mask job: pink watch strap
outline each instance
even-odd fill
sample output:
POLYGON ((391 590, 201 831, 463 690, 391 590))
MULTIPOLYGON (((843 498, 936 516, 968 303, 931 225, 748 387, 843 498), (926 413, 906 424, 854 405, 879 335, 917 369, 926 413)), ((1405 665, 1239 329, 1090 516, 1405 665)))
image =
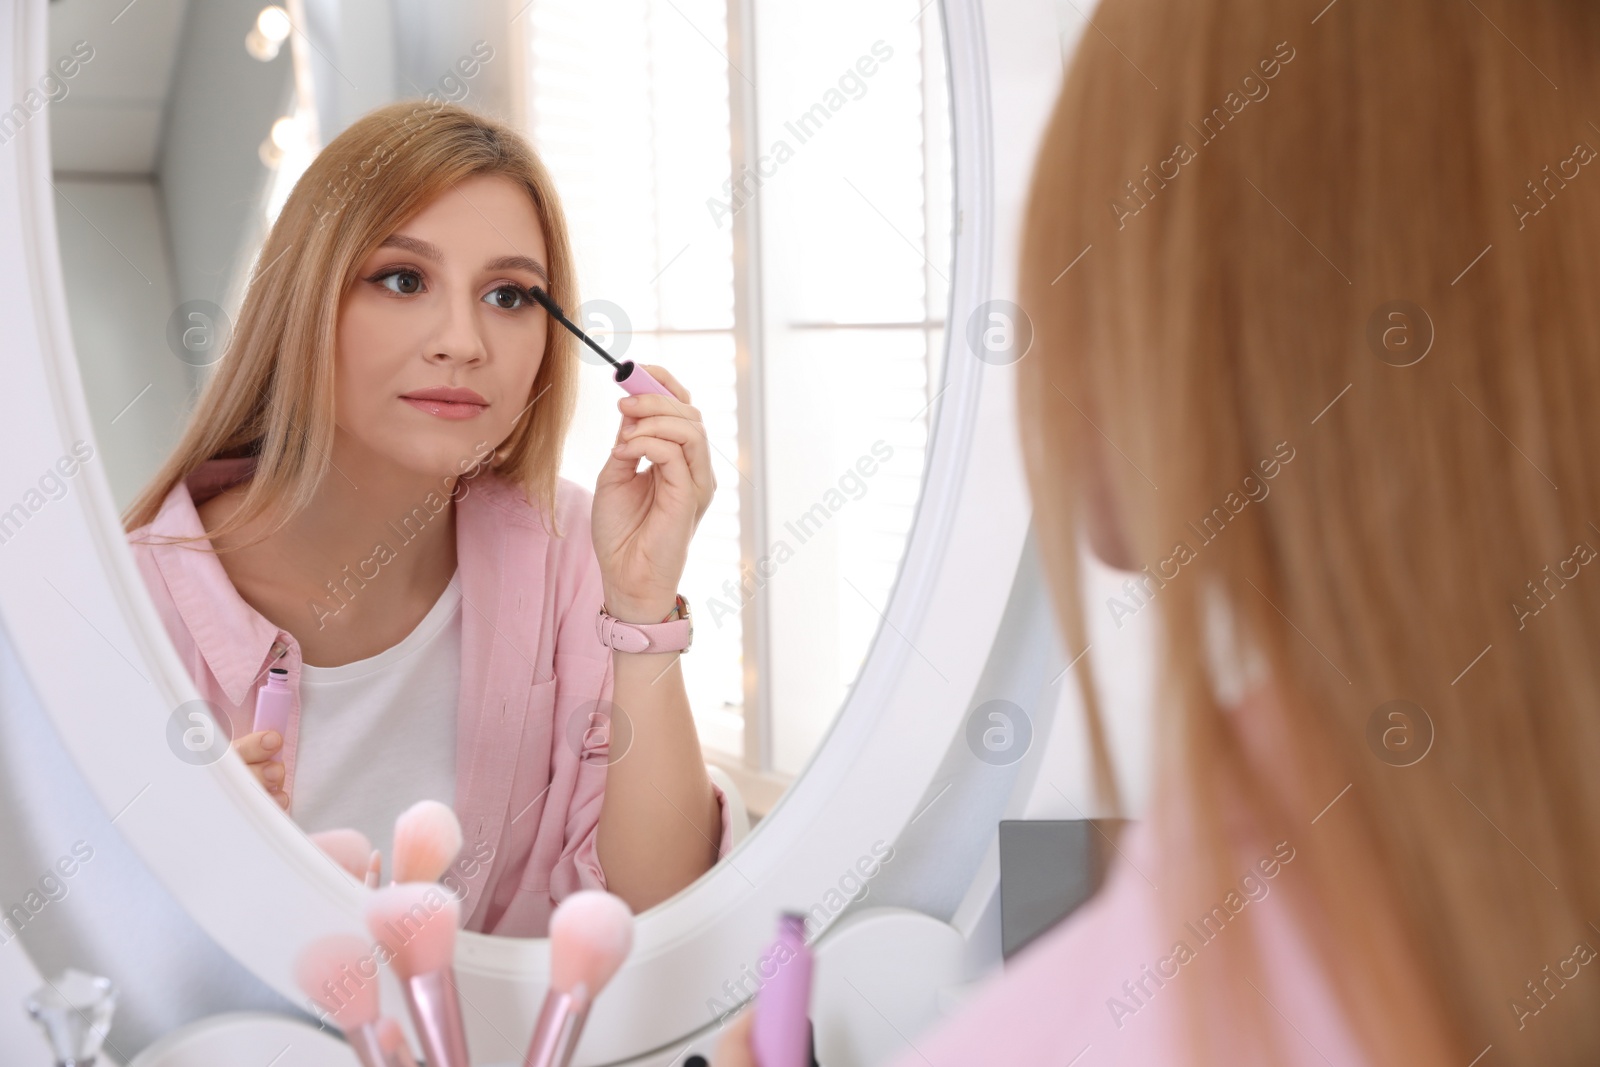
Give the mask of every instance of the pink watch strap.
POLYGON ((692 642, 692 621, 688 616, 687 602, 679 595, 677 604, 684 617, 651 624, 630 623, 617 619, 606 612, 603 606, 597 616, 597 633, 601 643, 616 650, 630 653, 686 651, 692 642))

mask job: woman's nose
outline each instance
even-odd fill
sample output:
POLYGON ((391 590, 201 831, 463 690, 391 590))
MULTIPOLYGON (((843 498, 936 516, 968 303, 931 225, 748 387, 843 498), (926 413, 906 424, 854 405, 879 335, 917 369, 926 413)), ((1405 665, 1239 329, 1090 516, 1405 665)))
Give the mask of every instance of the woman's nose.
POLYGON ((441 319, 431 347, 430 358, 461 362, 481 360, 487 354, 480 327, 475 297, 470 293, 452 295, 442 302, 441 319))

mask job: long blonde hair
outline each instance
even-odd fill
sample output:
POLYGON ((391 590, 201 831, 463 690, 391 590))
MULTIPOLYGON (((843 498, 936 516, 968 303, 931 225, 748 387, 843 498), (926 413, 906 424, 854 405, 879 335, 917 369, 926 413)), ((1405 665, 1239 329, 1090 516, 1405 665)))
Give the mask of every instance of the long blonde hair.
MULTIPOLYGON (((253 456, 256 462, 244 499, 210 537, 222 538, 266 514, 273 530, 308 504, 330 465, 334 430, 334 353, 339 304, 363 261, 377 245, 433 199, 474 175, 503 175, 526 189, 541 222, 547 246, 550 296, 563 308, 578 303, 574 264, 564 216, 553 180, 526 140, 511 127, 454 104, 410 99, 377 108, 353 123, 320 152, 296 183, 258 255, 232 337, 173 453, 125 512, 123 526, 128 533, 152 521, 170 490, 208 459, 253 456)), ((552 324, 531 393, 529 414, 495 450, 488 468, 521 489, 551 529, 561 450, 576 404, 578 362, 570 334, 552 324)))
MULTIPOLYGON (((1600 544, 1600 192, 1600 106, 1600 7, 1571 0, 1538 4, 1105 0, 1078 47, 1042 145, 1028 207, 1020 296, 1037 339, 1018 367, 1020 426, 1041 548, 1070 657, 1086 646, 1075 541, 1101 477, 1137 565, 1157 569, 1185 542, 1192 551, 1145 584, 1158 609, 1162 661, 1153 812, 1181 815, 1201 828, 1193 839, 1168 838, 1173 874, 1161 885, 1174 928, 1238 877, 1221 828, 1229 795, 1240 796, 1269 839, 1293 842, 1301 891, 1290 898, 1371 1063, 1468 1063, 1493 1045, 1486 1063, 1595 1064, 1600 1054, 1600 772, 1600 567, 1588 567, 1600 544), (1225 595, 1243 643, 1260 651, 1272 689, 1252 706, 1273 739, 1270 762, 1250 756, 1242 722, 1215 697, 1204 643, 1207 588, 1225 595), (1244 487, 1285 444, 1292 453, 1259 501, 1244 487)), ((1280 1027, 1267 988, 1190 982, 1185 1000, 1214 996, 1240 1010, 1221 1025, 1239 1033, 1243 1015, 1280 1027)), ((1109 773, 1088 659, 1075 670, 1090 715, 1102 783, 1109 773)), ((1260 962, 1236 937, 1219 949, 1247 968, 1260 962)))

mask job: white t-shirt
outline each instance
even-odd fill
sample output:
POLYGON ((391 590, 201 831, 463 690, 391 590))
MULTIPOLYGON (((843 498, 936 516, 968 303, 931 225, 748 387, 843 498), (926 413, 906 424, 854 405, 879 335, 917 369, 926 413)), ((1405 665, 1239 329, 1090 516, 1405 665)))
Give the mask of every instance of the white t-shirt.
POLYGON ((301 710, 291 815, 307 833, 348 827, 362 832, 384 854, 384 878, 390 874, 394 820, 419 799, 434 799, 455 807, 456 723, 460 681, 461 633, 461 596, 458 570, 435 605, 405 639, 375 656, 337 667, 301 666, 300 685, 301 710))

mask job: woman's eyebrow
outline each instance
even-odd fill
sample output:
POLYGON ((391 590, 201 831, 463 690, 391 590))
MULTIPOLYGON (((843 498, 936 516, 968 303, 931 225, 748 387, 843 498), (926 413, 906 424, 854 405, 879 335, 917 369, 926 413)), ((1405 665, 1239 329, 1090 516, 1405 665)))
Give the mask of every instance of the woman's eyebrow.
MULTIPOLYGON (((435 262, 442 262, 444 257, 437 246, 425 240, 398 233, 389 235, 380 243, 379 248, 398 247, 435 262)), ((549 277, 544 266, 532 258, 520 255, 498 257, 485 264, 485 270, 492 271, 519 269, 537 275, 548 289, 549 277)))
POLYGON ((396 233, 388 236, 380 243, 379 248, 390 247, 398 247, 435 262, 443 262, 443 255, 437 246, 428 241, 396 233))
POLYGON ((536 275, 543 281, 544 287, 548 290, 550 283, 547 272, 543 266, 535 260, 521 255, 514 255, 496 258, 485 264, 485 269, 489 271, 516 270, 523 270, 536 275))

